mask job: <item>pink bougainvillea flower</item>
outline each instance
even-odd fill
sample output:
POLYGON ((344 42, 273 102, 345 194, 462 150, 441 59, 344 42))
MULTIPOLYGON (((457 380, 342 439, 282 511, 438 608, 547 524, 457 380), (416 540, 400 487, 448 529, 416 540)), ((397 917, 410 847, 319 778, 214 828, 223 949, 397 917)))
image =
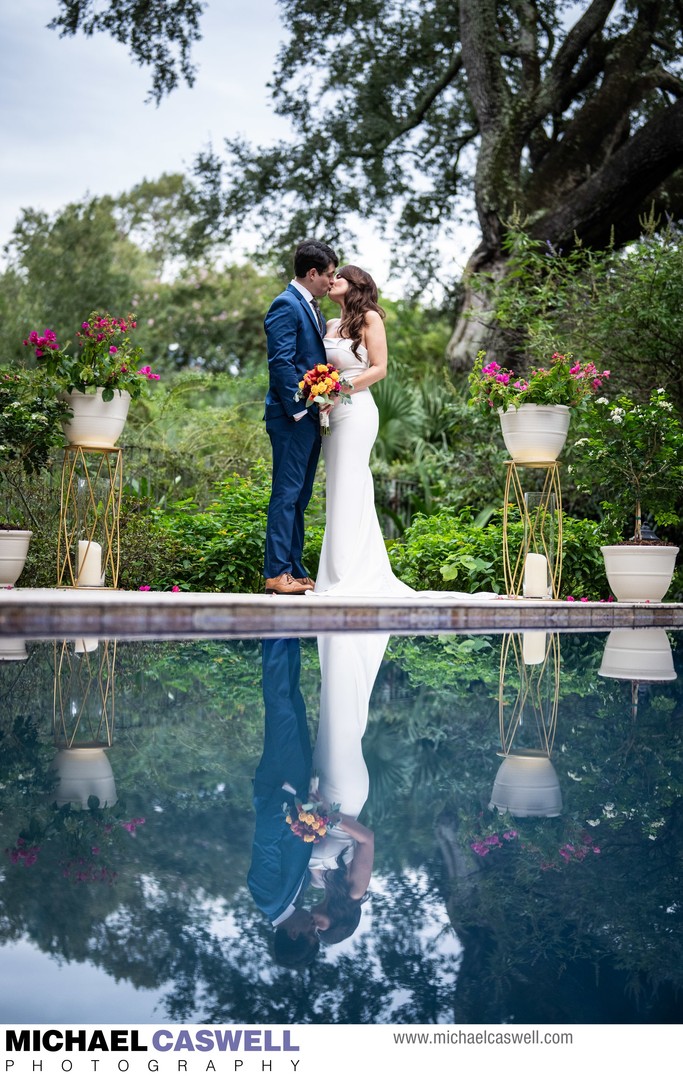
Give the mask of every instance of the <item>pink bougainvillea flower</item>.
POLYGON ((488 854, 490 849, 484 843, 480 842, 473 842, 470 847, 474 853, 480 856, 484 856, 488 854))
POLYGON ((566 599, 567 602, 574 602, 576 599, 572 596, 568 596, 566 599))
POLYGON ((142 585, 139 587, 139 591, 149 591, 151 590, 151 586, 147 585, 142 585))
POLYGON ((180 591, 180 587, 178 585, 174 585, 171 589, 172 589, 172 592, 178 592, 180 591))

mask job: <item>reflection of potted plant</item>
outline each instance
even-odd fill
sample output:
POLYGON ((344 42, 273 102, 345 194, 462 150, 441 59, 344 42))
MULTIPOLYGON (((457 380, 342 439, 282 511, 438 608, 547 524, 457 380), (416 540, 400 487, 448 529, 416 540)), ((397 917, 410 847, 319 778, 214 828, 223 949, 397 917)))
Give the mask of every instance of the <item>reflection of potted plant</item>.
POLYGON ((571 355, 553 354, 547 367, 534 368, 527 376, 519 376, 495 362, 486 362, 485 352, 479 352, 470 377, 470 402, 485 414, 496 413, 500 420, 504 441, 512 459, 517 462, 551 462, 557 459, 564 445, 569 427, 570 410, 583 406, 610 375, 609 371, 599 372, 593 363, 578 363, 571 355))
POLYGON ((512 855, 525 858, 529 864, 544 870, 558 870, 569 864, 579 863, 589 857, 600 854, 601 850, 593 835, 575 819, 571 818, 558 822, 545 823, 539 818, 521 822, 516 818, 505 818, 498 814, 490 822, 480 818, 478 825, 466 835, 466 846, 478 857, 490 857, 489 862, 512 855))
POLYGON ((596 399, 587 427, 590 433, 575 443, 575 473, 578 488, 587 493, 603 493, 602 509, 618 541, 602 548, 608 579, 618 601, 661 601, 666 594, 673 574, 678 547, 643 535, 642 518, 644 508, 652 515, 656 525, 664 526, 678 523, 683 477, 683 426, 663 388, 652 391, 648 403, 637 403, 624 395, 611 402, 604 398, 596 399), (634 530, 628 541, 619 541, 630 527, 634 530))
POLYGON ((26 528, 26 520, 32 520, 31 507, 23 488, 22 477, 37 474, 47 466, 53 448, 62 443, 61 420, 68 412, 66 405, 47 395, 35 375, 28 372, 14 373, 3 372, 0 376, 0 477, 4 502, 0 511, 0 586, 13 586, 22 572, 27 554, 32 531, 26 528))
POLYGON ((4 849, 9 862, 17 867, 30 868, 38 864, 48 869, 57 868, 62 877, 73 883, 114 883, 117 877, 115 866, 118 849, 131 837, 135 837, 137 828, 146 823, 144 818, 125 819, 122 805, 115 808, 101 806, 96 796, 91 796, 85 808, 68 803, 60 806, 46 804, 40 809, 34 811, 12 846, 4 849))
POLYGON ((108 313, 93 312, 77 333, 78 351, 73 355, 58 344, 55 333, 47 328, 42 334, 32 331, 24 341, 25 346, 32 347, 40 367, 64 394, 74 417, 64 425, 64 433, 70 443, 92 447, 114 447, 124 427, 131 399, 139 397, 146 381, 160 378, 147 366, 138 367, 142 357, 142 349, 132 343, 131 334, 136 327, 135 317, 116 318, 108 313))
POLYGON ((662 628, 621 628, 611 630, 607 639, 599 672, 601 676, 625 680, 645 682, 654 682, 675 680, 677 675, 675 671, 671 647, 666 631, 662 628))

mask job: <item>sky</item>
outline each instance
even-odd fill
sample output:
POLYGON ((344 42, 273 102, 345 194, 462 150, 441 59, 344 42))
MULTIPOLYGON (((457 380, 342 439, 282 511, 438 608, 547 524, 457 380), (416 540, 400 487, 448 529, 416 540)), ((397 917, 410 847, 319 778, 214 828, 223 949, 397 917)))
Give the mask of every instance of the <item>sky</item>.
MULTIPOLYGON (((196 154, 210 144, 219 151, 225 136, 245 135, 254 142, 268 143, 289 136, 289 125, 272 111, 267 86, 284 33, 275 0, 209 0, 201 25, 203 38, 192 51, 198 74, 193 89, 182 85, 157 105, 146 102, 152 75, 132 62, 126 48, 106 35, 62 39, 46 25, 57 12, 56 0, 5 1, 0 7, 0 83, 2 155, 0 166, 0 249, 7 243, 22 208, 31 207, 52 214, 70 202, 80 202, 88 195, 118 195, 145 179, 155 179, 164 172, 188 172, 196 154)), ((372 227, 364 226, 356 250, 347 252, 351 259, 369 269, 387 294, 398 289, 389 285, 390 248, 372 227)), ((461 262, 475 244, 464 241, 461 262)))

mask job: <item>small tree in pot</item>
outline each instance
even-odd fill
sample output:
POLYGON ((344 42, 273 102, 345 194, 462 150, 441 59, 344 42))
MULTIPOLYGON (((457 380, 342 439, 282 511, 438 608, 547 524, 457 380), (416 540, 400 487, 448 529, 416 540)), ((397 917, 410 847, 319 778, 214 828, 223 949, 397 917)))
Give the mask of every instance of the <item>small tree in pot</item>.
POLYGON ((603 397, 597 399, 586 421, 587 434, 574 444, 575 474, 578 488, 584 492, 602 497, 601 504, 605 517, 615 536, 615 545, 603 548, 610 585, 620 600, 660 600, 667 591, 674 568, 678 547, 643 535, 643 513, 650 515, 658 526, 672 526, 681 521, 683 498, 683 425, 664 389, 660 388, 652 392, 647 403, 637 403, 625 395, 611 401, 603 397), (628 583, 625 591, 619 592, 621 584, 615 577, 634 573, 633 560, 627 559, 636 547, 656 551, 665 575, 664 560, 670 565, 669 579, 658 598, 661 586, 657 585, 648 593, 628 583), (610 572, 610 563, 607 551, 613 551, 619 565, 618 570, 610 572))

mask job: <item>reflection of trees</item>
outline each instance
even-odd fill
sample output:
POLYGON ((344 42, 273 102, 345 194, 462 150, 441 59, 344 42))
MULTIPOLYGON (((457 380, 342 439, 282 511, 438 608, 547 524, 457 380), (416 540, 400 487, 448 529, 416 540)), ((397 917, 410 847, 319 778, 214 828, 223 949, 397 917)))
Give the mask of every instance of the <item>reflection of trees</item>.
POLYGON ((567 871, 541 871, 509 860, 523 855, 518 849, 483 862, 475 883, 453 876, 445 890, 450 919, 465 949, 455 994, 454 1019, 458 1022, 639 1022, 654 1018, 660 1021, 679 1020, 679 995, 682 988, 680 918, 671 914, 680 892, 680 871, 671 869, 673 856, 681 857, 681 840, 675 832, 679 819, 672 819, 669 831, 656 845, 623 828, 603 850, 600 863, 589 861, 568 865, 567 871))
MULTIPOLYGON (((57 868, 60 848, 29 869, 5 867, 0 897, 0 935, 5 941, 27 936, 44 951, 71 961, 93 961, 114 978, 165 991, 164 1016, 177 1020, 292 1022, 577 1021, 669 1018, 672 989, 683 989, 680 892, 683 771, 682 682, 643 689, 636 721, 631 714, 630 685, 596 678, 604 636, 562 639, 563 663, 584 665, 563 679, 555 760, 565 799, 565 815, 526 827, 524 836, 548 847, 561 842, 567 829, 595 821, 602 855, 547 871, 518 845, 480 860, 469 849, 473 833, 498 822, 486 807, 498 764, 497 689, 499 640, 480 638, 474 648, 458 637, 394 640, 373 697, 364 746, 372 785, 364 816, 376 832, 376 869, 360 930, 345 945, 326 950, 302 979, 276 967, 270 956, 271 927, 257 913, 245 889, 253 823, 249 784, 260 750, 263 714, 258 672, 251 663, 252 643, 185 643, 177 666, 166 644, 121 645, 117 702, 124 710, 111 757, 128 813, 146 817, 145 827, 120 846, 116 886, 67 885, 57 868)), ((16 700, 0 720, 0 848, 11 844, 26 803, 43 803, 52 753, 48 716, 16 700)), ((315 641, 304 645, 304 688, 315 712, 315 641)), ((24 698, 40 700, 39 682, 24 698)), ((42 688, 52 690, 49 668, 42 688)))

